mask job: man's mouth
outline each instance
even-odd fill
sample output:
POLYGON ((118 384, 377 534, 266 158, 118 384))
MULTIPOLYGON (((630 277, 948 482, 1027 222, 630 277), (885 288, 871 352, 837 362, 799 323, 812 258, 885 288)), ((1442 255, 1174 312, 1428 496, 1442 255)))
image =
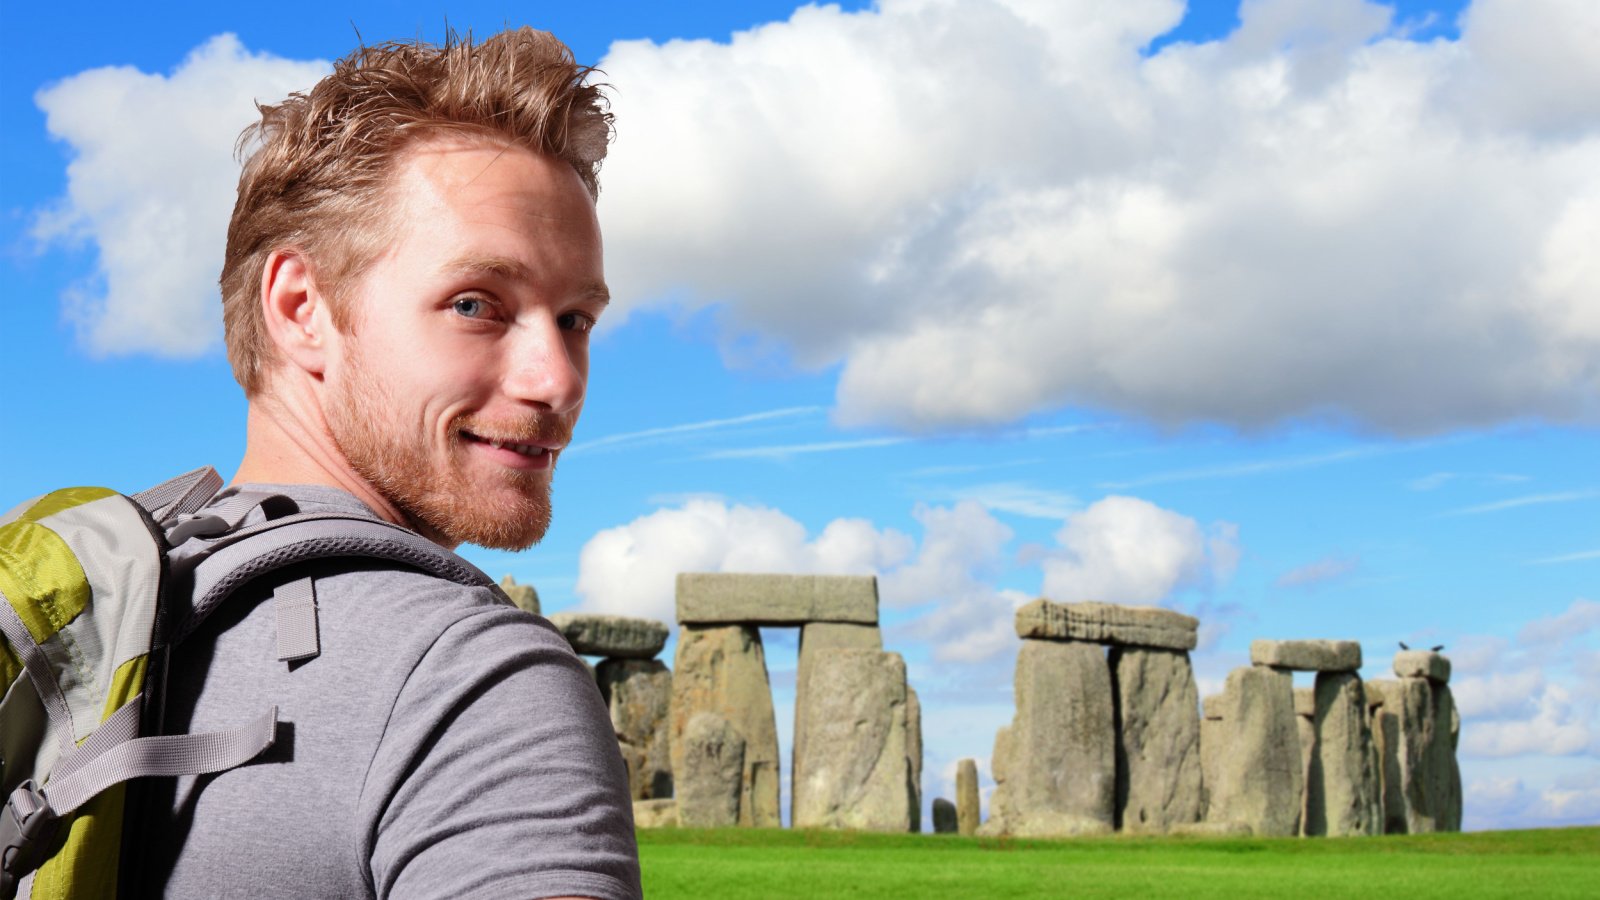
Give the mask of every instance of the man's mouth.
POLYGON ((541 460, 549 456, 552 451, 560 448, 556 446, 547 446, 541 443, 522 442, 481 436, 469 431, 464 430, 459 433, 468 441, 486 445, 495 449, 515 453, 530 460, 541 460))

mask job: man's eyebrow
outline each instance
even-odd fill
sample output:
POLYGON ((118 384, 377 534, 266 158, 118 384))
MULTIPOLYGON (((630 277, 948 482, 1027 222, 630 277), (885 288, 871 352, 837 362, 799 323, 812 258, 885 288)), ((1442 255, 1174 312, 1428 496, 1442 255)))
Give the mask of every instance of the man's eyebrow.
MULTIPOLYGON (((536 280, 532 271, 521 262, 513 258, 498 256, 475 256, 452 260, 443 267, 447 274, 489 276, 511 281, 532 282, 536 280)), ((604 282, 596 280, 581 285, 576 293, 586 301, 595 302, 603 306, 610 303, 610 290, 604 282)))

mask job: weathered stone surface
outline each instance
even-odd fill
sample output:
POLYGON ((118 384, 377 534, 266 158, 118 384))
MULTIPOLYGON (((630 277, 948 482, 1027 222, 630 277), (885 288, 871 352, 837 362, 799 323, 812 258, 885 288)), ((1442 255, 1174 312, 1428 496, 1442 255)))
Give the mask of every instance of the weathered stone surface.
POLYGON ((795 686, 795 716, 791 757, 791 785, 795 783, 795 764, 808 754, 809 729, 800 714, 807 707, 810 675, 814 668, 816 658, 822 651, 838 649, 859 649, 882 650, 881 633, 877 625, 829 622, 812 622, 801 626, 795 686))
POLYGON ((1299 713, 1302 692, 1311 692, 1310 689, 1295 688, 1296 710, 1296 723, 1302 762, 1302 795, 1300 800, 1301 816, 1300 833, 1306 836, 1308 819, 1307 812, 1307 803, 1310 795, 1309 786, 1312 775, 1312 767, 1316 749, 1316 732, 1313 715, 1299 713))
POLYGON ((952 834, 958 832, 958 816, 955 804, 944 798, 935 798, 932 802, 933 831, 938 834, 952 834))
POLYGON ((980 822, 980 804, 977 769, 975 760, 968 758, 959 761, 956 776, 956 809, 958 830, 961 835, 976 835, 980 822))
POLYGON ((1302 759, 1294 712, 1291 675, 1286 671, 1258 666, 1235 669, 1228 677, 1225 688, 1221 726, 1227 729, 1225 745, 1212 761, 1217 776, 1209 789, 1208 821, 1245 823, 1257 836, 1292 836, 1298 833, 1303 782, 1302 759))
POLYGON ((654 659, 662 649, 668 636, 668 626, 656 620, 610 615, 579 613, 556 613, 548 617, 578 654, 623 659, 654 659))
POLYGON ((1391 693, 1398 697, 1399 682, 1392 679, 1372 679, 1364 682, 1364 690, 1369 710, 1385 705, 1391 693))
POLYGON ((1395 655, 1393 665, 1394 674, 1402 678, 1417 677, 1440 683, 1446 683, 1450 680, 1451 664, 1447 658, 1433 651, 1421 650, 1404 650, 1395 655))
POLYGON ((1113 828, 1115 793, 1115 752, 1112 687, 1104 651, 1092 643, 1024 640, 1019 651, 1014 682, 1016 712, 1012 725, 997 734, 993 771, 998 786, 991 798, 990 818, 979 830, 980 834, 1013 834, 1021 836, 1060 836, 1109 832, 1113 828))
POLYGON ((669 716, 672 696, 672 674, 660 660, 605 659, 596 667, 595 676, 603 697, 606 701, 624 760, 628 768, 631 795, 636 800, 667 798, 673 795, 669 716))
POLYGON ((1353 671, 1361 668, 1362 656, 1359 642, 1327 640, 1254 640, 1251 644, 1251 663, 1255 665, 1303 671, 1353 671))
POLYGON ((1221 807, 1213 799, 1222 780, 1222 763, 1227 754, 1229 732, 1226 723, 1221 719, 1219 698, 1208 698, 1205 705, 1206 715, 1200 720, 1200 740, 1202 775, 1202 819, 1207 822, 1220 821, 1221 807), (1217 704, 1209 703, 1214 699, 1219 700, 1217 704))
POLYGON ((650 828, 677 827, 679 823, 676 800, 671 798, 663 799, 637 800, 632 803, 635 828, 650 828))
POLYGON ((1116 822, 1123 831, 1165 834, 1173 825, 1198 821, 1202 811, 1198 696, 1187 652, 1136 647, 1113 647, 1108 658, 1116 693, 1118 717, 1116 749, 1116 822))
POLYGON ((907 701, 906 706, 907 728, 907 760, 909 772, 912 801, 910 832, 920 832, 922 828, 921 817, 922 795, 922 773, 923 755, 920 700, 915 690, 908 684, 906 688, 907 701))
POLYGON ((792 820, 796 828, 837 828, 904 832, 910 830, 913 803, 907 743, 905 664, 899 654, 873 650, 837 649, 818 651, 805 706, 797 715, 809 734, 805 755, 795 758, 792 820))
POLYGON ((1339 836, 1381 834, 1383 829, 1378 763, 1368 721, 1365 694, 1360 676, 1352 672, 1322 672, 1317 675, 1315 690, 1315 751, 1309 770, 1306 792, 1304 834, 1339 836))
POLYGON ((541 614, 540 600, 536 589, 531 585, 523 585, 516 582, 512 575, 506 574, 500 582, 499 586, 517 607, 537 615, 541 614))
POLYGON ((1403 780, 1400 759, 1401 747, 1400 714, 1396 711, 1401 705, 1401 683, 1395 680, 1375 679, 1364 683, 1369 709, 1369 727, 1373 738, 1382 834, 1406 834, 1406 819, 1403 780))
POLYGON ((1401 679, 1399 702, 1395 711, 1398 715, 1399 772, 1405 807, 1405 827, 1408 834, 1460 830, 1461 790, 1459 770, 1455 754, 1457 740, 1458 716, 1448 685, 1422 678, 1401 679))
POLYGON ((745 740, 727 719, 715 712, 702 711, 692 717, 677 742, 682 748, 681 765, 675 769, 678 795, 675 799, 680 822, 687 827, 724 827, 739 824, 742 818, 743 772, 745 768, 745 740))
POLYGON ((1215 694, 1203 698, 1201 704, 1201 713, 1203 719, 1221 720, 1223 716, 1223 707, 1224 697, 1220 694, 1215 694))
POLYGON ((876 579, 871 576, 840 576, 710 573, 679 573, 676 584, 677 618, 682 624, 745 624, 775 626, 791 626, 820 621, 843 622, 876 625, 878 621, 878 600, 876 579))
POLYGON ((1198 619, 1162 608, 1092 602, 1058 603, 1045 599, 1037 599, 1021 607, 1016 614, 1016 630, 1019 637, 1029 639, 1086 641, 1105 644, 1140 646, 1187 651, 1196 647, 1198 619))
POLYGON ((780 827, 778 744, 770 689, 759 630, 752 626, 683 626, 680 630, 674 667, 669 741, 675 782, 679 780, 686 751, 681 739, 691 719, 700 712, 712 711, 724 717, 745 741, 742 792, 738 809, 740 826, 780 827))
POLYGON ((1295 687, 1293 691, 1295 714, 1300 717, 1311 718, 1315 716, 1315 688, 1307 688, 1295 687))

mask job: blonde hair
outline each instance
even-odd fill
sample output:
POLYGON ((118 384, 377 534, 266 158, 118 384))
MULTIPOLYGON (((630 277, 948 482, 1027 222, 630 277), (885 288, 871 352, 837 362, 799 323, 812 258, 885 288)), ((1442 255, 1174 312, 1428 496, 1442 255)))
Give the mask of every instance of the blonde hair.
POLYGON ((586 83, 593 69, 576 64, 569 48, 551 34, 525 27, 495 35, 479 43, 452 34, 441 47, 419 41, 362 47, 335 63, 334 71, 306 93, 294 93, 278 105, 258 105, 261 118, 242 132, 238 146, 244 161, 220 279, 227 350, 234 374, 248 397, 258 394, 274 355, 263 314, 259 288, 268 257, 275 251, 292 247, 302 255, 328 299, 335 323, 347 331, 351 314, 342 289, 379 255, 392 230, 385 191, 399 159, 418 140, 444 135, 512 144, 571 164, 593 197, 598 197, 597 173, 611 135, 611 118, 600 86, 586 83))

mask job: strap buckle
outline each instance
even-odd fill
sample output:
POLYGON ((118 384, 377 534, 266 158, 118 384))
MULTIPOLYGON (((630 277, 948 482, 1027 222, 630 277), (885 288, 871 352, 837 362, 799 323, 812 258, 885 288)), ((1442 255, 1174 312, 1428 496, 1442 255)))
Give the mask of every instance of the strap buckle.
POLYGON ((40 865, 60 820, 41 789, 30 779, 22 783, 12 792, 0 814, 0 899, 11 900, 15 895, 20 881, 40 865))

